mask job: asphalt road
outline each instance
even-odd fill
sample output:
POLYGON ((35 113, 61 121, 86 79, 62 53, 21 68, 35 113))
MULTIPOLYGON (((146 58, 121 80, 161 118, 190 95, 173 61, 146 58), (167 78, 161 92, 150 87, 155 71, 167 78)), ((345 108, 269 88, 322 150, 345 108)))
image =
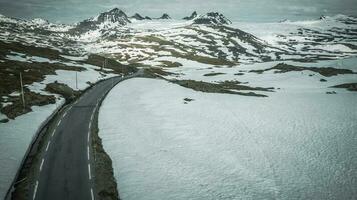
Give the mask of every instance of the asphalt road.
POLYGON ((49 134, 51 134, 50 138, 47 142, 42 158, 39 169, 39 176, 35 183, 32 193, 32 199, 41 200, 90 200, 95 199, 93 172, 91 165, 93 158, 91 150, 91 126, 94 113, 100 101, 109 90, 116 84, 122 80, 119 76, 99 83, 82 95, 80 99, 68 108, 57 122, 55 130, 49 134))

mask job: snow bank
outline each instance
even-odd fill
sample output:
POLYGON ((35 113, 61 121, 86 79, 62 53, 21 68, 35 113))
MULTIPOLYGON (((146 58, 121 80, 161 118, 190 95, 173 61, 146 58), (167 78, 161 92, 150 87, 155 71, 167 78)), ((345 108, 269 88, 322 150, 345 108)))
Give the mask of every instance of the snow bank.
POLYGON ((52 104, 40 107, 34 106, 32 107, 33 111, 27 114, 17 117, 16 120, 11 120, 7 123, 4 124, 0 123, 0 170, 0 199, 5 198, 6 193, 10 186, 20 166, 22 160, 31 142, 34 135, 43 121, 44 121, 64 102, 63 98, 62 100, 56 104, 52 104))
POLYGON ((335 95, 329 95, 319 92, 310 91, 305 93, 287 92, 276 92, 268 98, 258 98, 233 95, 200 93, 160 80, 136 78, 122 82, 113 89, 104 101, 99 114, 99 133, 103 141, 104 148, 113 160, 114 173, 117 180, 120 195, 123 200, 138 199, 255 199, 354 199, 357 195, 355 189, 357 185, 355 177, 357 161, 355 154, 357 119, 357 94, 350 92, 339 93, 335 95), (190 98, 195 100, 184 104, 183 98, 190 98))

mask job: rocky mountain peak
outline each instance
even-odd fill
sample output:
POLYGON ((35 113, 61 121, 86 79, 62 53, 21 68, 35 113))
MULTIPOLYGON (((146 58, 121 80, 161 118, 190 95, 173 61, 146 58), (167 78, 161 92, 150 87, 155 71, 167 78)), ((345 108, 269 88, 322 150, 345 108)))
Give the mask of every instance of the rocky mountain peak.
POLYGON ((138 20, 142 20, 146 19, 139 14, 137 13, 130 18, 132 18, 138 20))
POLYGON ((157 19, 171 19, 171 17, 166 13, 165 13, 159 18, 157 19))
POLYGON ((111 28, 120 26, 124 26, 131 22, 123 11, 117 8, 102 13, 97 16, 83 21, 77 24, 77 26, 70 31, 73 33, 80 34, 91 30, 95 30, 101 28, 111 28))
POLYGON ((184 17, 183 20, 190 20, 195 19, 198 15, 196 11, 194 11, 191 15, 191 16, 184 17))
POLYGON ((151 20, 153 19, 147 16, 144 17, 138 13, 137 13, 130 17, 131 19, 140 20, 151 20))
POLYGON ((115 8, 111 10, 106 12, 101 13, 100 15, 92 19, 92 20, 97 22, 98 23, 108 22, 113 23, 119 22, 120 24, 125 25, 130 22, 128 19, 127 15, 121 10, 117 8, 115 8))
POLYGON ((222 14, 217 12, 209 12, 208 14, 202 15, 198 17, 194 20, 194 24, 202 24, 219 25, 227 25, 233 23, 222 14))

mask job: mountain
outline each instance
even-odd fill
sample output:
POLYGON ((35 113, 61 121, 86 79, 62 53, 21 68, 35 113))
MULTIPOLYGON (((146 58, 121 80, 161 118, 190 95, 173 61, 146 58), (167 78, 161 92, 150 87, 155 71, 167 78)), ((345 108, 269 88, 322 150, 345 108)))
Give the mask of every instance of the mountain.
POLYGON ((208 13, 200 16, 194 20, 194 24, 202 24, 219 25, 228 25, 232 23, 229 19, 226 18, 223 14, 216 12, 210 12, 208 13))
MULTIPOLYGON (((356 32, 357 18, 341 15, 330 17, 320 20, 285 23, 249 24, 249 27, 236 28, 232 26, 225 26, 231 22, 220 13, 208 13, 185 23, 167 22, 148 23, 144 20, 131 26, 124 26, 131 22, 123 11, 114 9, 74 25, 55 24, 41 19, 25 20, 10 18, 0 15, 0 82, 8 88, 3 94, 10 95, 16 88, 17 80, 15 76, 8 76, 10 69, 12 74, 16 74, 23 69, 27 75, 26 85, 39 83, 44 80, 46 75, 56 76, 55 70, 64 70, 72 72, 88 71, 97 75, 104 58, 92 60, 91 53, 110 57, 123 64, 145 67, 166 67, 179 66, 188 60, 197 63, 215 66, 235 66, 239 64, 272 61, 300 61, 304 62, 339 58, 357 55, 357 43, 356 32), (267 29, 279 30, 284 29, 270 35, 266 33, 267 29), (96 63, 97 66, 93 72, 87 63, 96 63), (288 33, 284 30, 288 28, 288 33)), ((39 93, 36 87, 30 87, 26 90, 39 93)), ((10 112, 12 108, 8 106, 6 111, 10 112)), ((21 105, 18 98, 16 105, 21 105)), ((169 17, 163 15, 164 20, 169 17)), ((42 98, 40 93, 37 98, 42 98)), ((62 80, 68 80, 64 76, 62 80)))
MULTIPOLYGON (((10 18, 0 15, 0 40, 18 42, 25 45, 59 49, 63 52, 76 52, 81 55, 89 52, 114 56, 118 61, 126 63, 135 62, 144 62, 154 57, 156 52, 171 54, 176 57, 213 63, 223 63, 227 64, 259 62, 273 60, 282 60, 317 59, 321 57, 325 58, 354 55, 357 50, 356 28, 357 18, 340 15, 332 17, 326 17, 324 21, 318 20, 314 21, 315 28, 305 26, 306 23, 295 22, 283 24, 294 29, 288 33, 283 32, 267 37, 258 34, 267 28, 261 26, 253 28, 228 26, 231 22, 221 14, 216 12, 198 16, 194 20, 183 23, 148 23, 144 20, 130 26, 125 26, 131 21, 124 12, 116 8, 107 12, 102 13, 96 17, 91 18, 77 24, 70 25, 56 24, 39 19, 31 20, 23 20, 10 18)), ((160 18, 168 20, 169 15, 165 14, 160 18)), ((141 19, 145 17, 139 15, 133 15, 141 19)), ((278 29, 283 23, 276 23, 278 29)))
POLYGON ((142 20, 146 19, 139 14, 137 13, 130 18, 132 18, 138 20, 142 20))
POLYGON ((171 18, 168 14, 165 13, 160 17, 157 19, 171 19, 171 18))
POLYGON ((195 11, 190 15, 192 16, 184 17, 183 20, 190 20, 195 19, 198 15, 196 11, 195 11))
POLYGON ((85 20, 79 23, 75 28, 71 29, 71 32, 76 34, 80 34, 91 30, 95 30, 101 28, 108 28, 120 26, 124 26, 131 22, 123 11, 117 8, 112 9, 112 10, 105 12, 102 13, 96 17, 85 20))
POLYGON ((34 18, 36 19, 32 19, 31 22, 35 24, 41 25, 45 25, 50 23, 46 20, 39 18, 34 18))
POLYGON ((153 19, 147 16, 143 17, 143 16, 137 13, 129 18, 132 18, 130 19, 141 20, 139 21, 144 20, 151 20, 153 19))

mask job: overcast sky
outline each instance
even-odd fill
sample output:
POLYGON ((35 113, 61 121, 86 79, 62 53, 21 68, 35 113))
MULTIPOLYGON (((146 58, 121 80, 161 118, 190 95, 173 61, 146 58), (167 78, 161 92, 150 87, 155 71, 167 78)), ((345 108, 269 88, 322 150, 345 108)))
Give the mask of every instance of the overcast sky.
POLYGON ((7 16, 22 18, 43 18, 52 22, 73 23, 96 15, 99 13, 115 7, 122 8, 129 16, 137 12, 143 15, 148 15, 152 17, 158 16, 165 12, 174 18, 178 19, 190 14, 196 9, 200 14, 209 11, 216 11, 221 12, 233 21, 276 21, 284 19, 289 19, 293 20, 317 18, 322 15, 328 15, 343 14, 357 16, 357 0, 0 0, 0 13, 7 16))

